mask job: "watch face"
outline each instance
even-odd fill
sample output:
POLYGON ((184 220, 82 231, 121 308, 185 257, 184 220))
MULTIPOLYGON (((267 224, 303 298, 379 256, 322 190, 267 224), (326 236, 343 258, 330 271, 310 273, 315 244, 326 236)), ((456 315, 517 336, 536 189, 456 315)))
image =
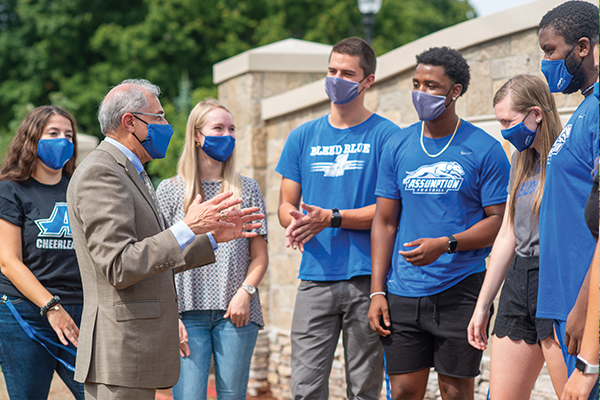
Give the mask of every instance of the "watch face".
POLYGON ((583 374, 584 372, 585 374, 587 365, 584 361, 579 358, 577 358, 576 361, 576 369, 580 370, 583 374))

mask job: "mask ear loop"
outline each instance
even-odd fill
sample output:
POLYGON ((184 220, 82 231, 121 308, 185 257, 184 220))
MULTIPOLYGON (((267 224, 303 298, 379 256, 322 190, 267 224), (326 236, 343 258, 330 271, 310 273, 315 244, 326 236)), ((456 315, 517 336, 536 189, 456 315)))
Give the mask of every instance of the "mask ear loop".
MULTIPOLYGON (((451 100, 449 104, 447 106, 444 102, 444 107, 449 107, 451 103, 457 99, 456 97, 451 97, 451 100)), ((445 96, 446 97, 448 96, 453 89, 457 84, 455 83, 447 93, 445 96)))
MULTIPOLYGON (((360 86, 360 82, 361 83, 369 76, 370 76, 370 74, 366 76, 360 81, 358 82, 360 86)), ((365 89, 365 87, 362 88, 360 92, 358 92, 357 96, 359 96, 365 89)))
MULTIPOLYGON (((135 133, 132 132, 132 134, 138 141, 142 146, 143 144, 144 143, 150 141, 150 140, 148 137, 142 141, 140 141, 140 140, 135 133)), ((149 124, 145 121, 138 117, 134 114, 131 114, 132 116, 146 124, 148 126, 149 124)))

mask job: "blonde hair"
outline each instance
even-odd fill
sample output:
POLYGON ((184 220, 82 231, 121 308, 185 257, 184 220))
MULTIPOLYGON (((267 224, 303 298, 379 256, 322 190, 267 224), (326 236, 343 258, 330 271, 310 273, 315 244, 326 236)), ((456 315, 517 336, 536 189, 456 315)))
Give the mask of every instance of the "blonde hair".
MULTIPOLYGON (((201 194, 203 202, 206 200, 200 178, 200 170, 201 166, 198 162, 198 149, 202 150, 196 146, 195 135, 197 131, 201 131, 206 123, 206 115, 216 108, 220 108, 231 114, 229 110, 225 105, 214 99, 209 98, 199 103, 191 110, 187 123, 185 141, 183 151, 178 163, 178 173, 183 179, 185 186, 185 191, 183 205, 184 212, 186 213, 197 194, 201 194)), ((235 148, 231 155, 224 163, 222 177, 222 185, 221 192, 228 191, 233 191, 233 198, 237 197, 241 197, 241 179, 235 168, 235 148)))
MULTIPOLYGON (((542 111, 543 118, 538 125, 536 137, 539 137, 540 149, 540 180, 534 196, 532 208, 532 216, 537 222, 539 214, 544 187, 547 157, 550 150, 561 130, 561 124, 554 98, 551 94, 547 84, 535 75, 516 75, 505 83, 496 93, 493 100, 494 107, 508 95, 510 99, 514 110, 523 114, 529 114, 534 107, 539 107, 542 111)), ((528 177, 535 163, 537 156, 536 150, 532 147, 518 153, 516 159, 510 196, 509 219, 514 222, 516 197, 518 190, 528 177)))

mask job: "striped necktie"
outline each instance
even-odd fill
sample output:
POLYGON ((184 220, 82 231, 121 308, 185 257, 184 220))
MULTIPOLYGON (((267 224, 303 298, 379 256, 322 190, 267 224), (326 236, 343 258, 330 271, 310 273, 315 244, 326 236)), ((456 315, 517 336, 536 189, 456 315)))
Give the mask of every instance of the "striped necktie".
POLYGON ((165 229, 165 225, 164 221, 159 205, 155 190, 151 181, 146 171, 142 170, 140 174, 148 190, 157 210, 159 215, 160 219, 161 228, 164 230, 165 229))

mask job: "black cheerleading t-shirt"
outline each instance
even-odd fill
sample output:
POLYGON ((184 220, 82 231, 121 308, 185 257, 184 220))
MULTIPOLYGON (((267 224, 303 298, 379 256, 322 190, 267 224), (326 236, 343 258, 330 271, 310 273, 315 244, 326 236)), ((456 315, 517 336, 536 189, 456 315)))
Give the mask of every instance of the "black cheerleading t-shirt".
MULTIPOLYGON (((68 305, 83 304, 81 279, 73 243, 66 205, 66 192, 69 179, 63 176, 57 185, 45 185, 32 178, 24 182, 0 181, 0 218, 21 228, 22 254, 23 262, 40 282, 51 294, 60 296, 62 304, 68 305)), ((23 298, 24 297, 5 275, 0 272, 0 293, 23 298)))

